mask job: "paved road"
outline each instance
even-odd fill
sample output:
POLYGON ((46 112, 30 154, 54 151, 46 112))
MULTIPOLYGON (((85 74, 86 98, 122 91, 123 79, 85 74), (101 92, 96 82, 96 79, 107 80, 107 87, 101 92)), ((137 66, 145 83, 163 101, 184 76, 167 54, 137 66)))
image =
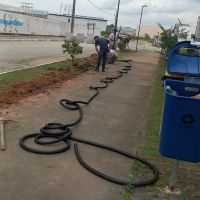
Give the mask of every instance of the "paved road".
MULTIPOLYGON (((63 42, 61 41, 0 41, 0 73, 12 70, 24 68, 48 63, 65 59, 67 55, 63 54, 61 46, 63 42)), ((85 56, 89 55, 94 52, 94 46, 90 44, 82 44, 80 45, 84 48, 83 52, 83 56, 85 56)))
MULTIPOLYGON (((153 46, 152 44, 145 41, 139 41, 138 44, 138 51, 146 50, 149 51, 160 51, 160 48, 153 46)), ((129 47, 131 49, 136 50, 136 41, 132 41, 134 42, 130 42, 129 47)))
MULTIPOLYGON (((61 46, 63 42, 60 38, 59 40, 61 41, 50 41, 52 40, 44 41, 39 41, 35 40, 31 41, 24 40, 18 41, 12 40, 14 41, 6 41, 0 40, 0 73, 2 73, 14 70, 19 69, 36 66, 53 62, 64 60, 67 56, 67 54, 63 54, 61 46)), ((139 41, 138 49, 139 51, 143 50, 147 50, 154 51, 159 50, 159 49, 146 42, 142 41, 139 41)), ((80 56, 87 56, 95 52, 94 47, 94 45, 90 44, 84 44, 86 43, 80 45, 83 46, 83 54, 80 56)), ((137 41, 129 43, 130 49, 131 49, 135 50, 136 42, 137 41)))
MULTIPOLYGON (((90 71, 81 75, 80 77, 68 81, 61 87, 48 91, 48 95, 44 93, 28 98, 21 102, 19 106, 12 107, 8 110, 0 111, 0 116, 10 119, 16 119, 17 123, 10 123, 6 125, 6 151, 0 153, 0 199, 3 200, 102 200, 122 200, 123 187, 113 184, 93 175, 80 166, 74 155, 73 145, 69 151, 62 154, 54 155, 35 155, 22 150, 19 146, 19 138, 26 133, 30 133, 38 131, 41 126, 48 122, 60 122, 69 123, 73 122, 77 119, 78 115, 77 111, 72 112, 62 108, 57 104, 61 98, 66 98, 76 100, 87 100, 93 93, 88 88, 89 85, 99 85, 99 80, 107 76, 115 74, 121 67, 121 63, 112 64, 105 73, 97 73, 90 71)), ((106 90, 101 90, 100 95, 95 98, 90 105, 82 107, 84 115, 82 121, 77 125, 73 127, 73 136, 94 141, 115 147, 130 152, 136 152, 138 146, 142 144, 143 132, 143 128, 145 124, 152 84, 155 77, 159 59, 159 54, 148 51, 143 52, 138 52, 129 57, 134 60, 134 69, 120 79, 116 80, 106 90)), ((107 174, 123 179, 128 179, 131 161, 118 155, 83 144, 79 144, 81 155, 86 162, 93 167, 107 174)), ((133 191, 138 191, 140 200, 148 199, 148 193, 137 189, 133 191)), ((27 143, 33 147, 33 143, 29 141, 27 143)), ((58 144, 52 147, 62 147, 58 144)))

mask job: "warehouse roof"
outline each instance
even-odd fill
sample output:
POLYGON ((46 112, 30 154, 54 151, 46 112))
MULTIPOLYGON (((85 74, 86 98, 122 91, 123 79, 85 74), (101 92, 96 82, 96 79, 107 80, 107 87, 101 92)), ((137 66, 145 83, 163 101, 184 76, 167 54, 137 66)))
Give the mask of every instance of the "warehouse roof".
MULTIPOLYGON (((102 18, 95 17, 85 16, 79 15, 75 15, 75 18, 88 19, 93 20, 104 21, 108 21, 106 19, 102 18)), ((71 19, 72 15, 66 14, 61 14, 51 13, 47 13, 50 15, 59 16, 70 17, 71 19)))

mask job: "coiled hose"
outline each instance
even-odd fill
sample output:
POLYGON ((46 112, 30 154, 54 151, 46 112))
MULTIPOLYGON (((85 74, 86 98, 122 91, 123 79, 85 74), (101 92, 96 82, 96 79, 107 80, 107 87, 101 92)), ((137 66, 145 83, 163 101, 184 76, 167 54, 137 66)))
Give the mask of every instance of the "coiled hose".
POLYGON ((105 85, 99 86, 89 86, 89 90, 90 89, 95 91, 94 95, 89 98, 88 101, 73 101, 66 99, 60 99, 60 105, 66 109, 75 111, 75 110, 79 112, 79 117, 75 122, 66 124, 58 123, 49 123, 45 125, 45 126, 41 128, 39 133, 34 133, 26 135, 21 138, 19 142, 20 146, 25 150, 32 153, 41 154, 56 154, 64 152, 68 150, 71 145, 70 140, 90 145, 110 151, 114 152, 121 155, 140 162, 149 168, 153 172, 153 177, 148 180, 144 181, 136 182, 132 182, 118 179, 105 174, 93 168, 86 163, 81 157, 77 143, 74 144, 74 148, 76 157, 80 164, 86 169, 95 175, 100 177, 108 181, 121 185, 131 185, 135 187, 147 186, 154 184, 158 180, 159 176, 159 172, 156 167, 149 162, 137 156, 131 154, 109 146, 97 143, 82 139, 77 138, 72 136, 72 131, 69 127, 76 125, 82 120, 83 116, 83 112, 80 104, 88 105, 99 93, 101 89, 107 88, 109 84, 113 82, 113 80, 120 78, 132 68, 132 60, 117 60, 126 64, 115 76, 107 77, 100 81, 105 85), (35 143, 39 145, 48 145, 63 142, 64 146, 58 149, 54 150, 41 150, 29 147, 26 143, 27 140, 33 138, 35 143))

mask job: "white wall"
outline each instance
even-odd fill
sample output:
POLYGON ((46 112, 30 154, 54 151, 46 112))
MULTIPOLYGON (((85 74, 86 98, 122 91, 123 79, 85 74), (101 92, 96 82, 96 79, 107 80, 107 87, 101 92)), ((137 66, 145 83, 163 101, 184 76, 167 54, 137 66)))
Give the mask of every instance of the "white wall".
MULTIPOLYGON (((65 36, 67 32, 70 32, 71 27, 71 23, 69 22, 67 17, 49 15, 47 19, 36 17, 21 14, 17 14, 17 13, 0 10, 0 33, 14 33, 23 34, 44 35, 65 36)), ((100 21, 96 20, 84 19, 75 18, 75 24, 74 31, 75 35, 78 33, 84 34, 84 36, 90 35, 93 34, 93 27, 89 26, 89 30, 87 24, 90 23, 95 23, 94 34, 95 35, 100 35, 100 33, 105 26, 106 28, 106 21, 100 21)))
MULTIPOLYGON (((163 32, 162 29, 157 25, 142 25, 140 31, 140 36, 145 36, 145 34, 148 34, 151 38, 155 38, 153 37, 159 35, 163 32)), ((136 32, 138 35, 138 28, 136 32)))
MULTIPOLYGON (((86 18, 75 17, 75 26, 74 30, 75 34, 80 33, 85 35, 86 36, 92 34, 93 34, 93 26, 90 26, 88 30, 88 28, 87 24, 95 24, 94 31, 94 35, 100 35, 101 31, 106 31, 107 21, 100 20, 89 18, 90 17, 86 18)), ((71 27, 71 16, 67 16, 51 15, 51 13, 48 17, 48 19, 56 21, 62 21, 69 24, 71 27)), ((70 29, 69 30, 70 32, 70 29)))
POLYGON ((41 18, 25 15, 8 12, 0 10, 0 33, 9 33, 28 34, 47 35, 65 36, 67 31, 69 30, 69 28, 67 24, 63 22, 57 22, 41 18))

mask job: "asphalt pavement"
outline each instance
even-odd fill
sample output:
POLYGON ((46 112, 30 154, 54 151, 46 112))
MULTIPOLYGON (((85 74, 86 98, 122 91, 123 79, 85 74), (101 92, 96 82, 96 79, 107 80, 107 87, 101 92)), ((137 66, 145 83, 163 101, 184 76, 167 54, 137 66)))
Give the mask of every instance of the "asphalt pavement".
MULTIPOLYGON (((10 71, 26 68, 33 67, 58 61, 61 61, 70 57, 66 54, 63 54, 61 46, 63 42, 63 38, 56 38, 49 37, 51 38, 45 37, 42 38, 38 37, 17 37, 19 38, 14 37, 8 38, 8 36, 4 38, 0 37, 0 74, 10 71)), ((95 53, 95 49, 93 44, 82 43, 79 45, 83 46, 83 54, 78 56, 79 57, 89 56, 90 54, 95 53)), ((153 47, 151 44, 144 41, 139 41, 138 50, 140 51, 142 50, 159 51, 158 47, 153 47)), ((136 46, 136 41, 134 41, 129 44, 130 49, 135 50, 136 46)))
MULTIPOLYGON (((38 41, 40 40, 32 41, 20 40, 18 41, 0 41, 0 73, 1 73, 18 69, 27 68, 50 63, 52 62, 61 61, 70 57, 66 54, 63 54, 62 49, 62 47, 63 41, 53 41, 49 40, 45 41, 38 41)), ((87 56, 95 52, 94 45, 90 44, 82 43, 81 46, 83 46, 83 54, 80 56, 87 56)))

